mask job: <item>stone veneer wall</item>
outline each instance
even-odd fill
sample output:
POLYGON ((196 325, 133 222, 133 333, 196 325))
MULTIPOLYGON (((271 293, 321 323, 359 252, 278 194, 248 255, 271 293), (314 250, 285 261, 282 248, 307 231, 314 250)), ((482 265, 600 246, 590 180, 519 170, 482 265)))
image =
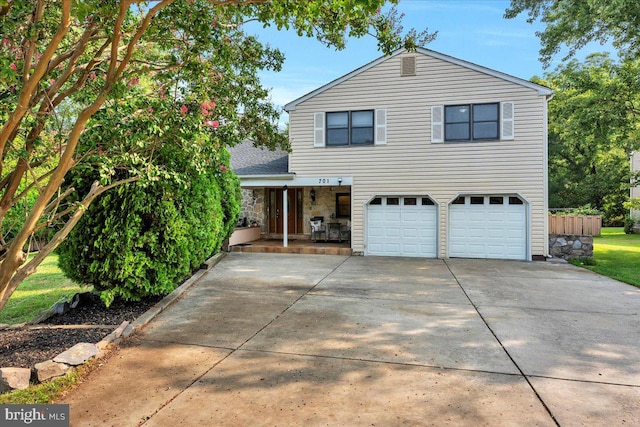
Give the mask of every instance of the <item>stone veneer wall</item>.
MULTIPOLYGON (((304 188, 303 204, 303 209, 304 215, 303 219, 304 225, 304 231, 307 235, 311 233, 310 224, 310 218, 317 216, 323 216, 325 223, 332 222, 331 216, 336 214, 336 193, 351 193, 350 186, 342 186, 324 187, 308 187, 304 188), (310 193, 313 188, 316 194, 315 202, 311 200, 310 193)), ((340 218, 335 220, 344 224, 351 218, 340 218)))
POLYGON ((265 209, 265 198, 264 189, 243 189, 241 190, 242 194, 242 206, 240 218, 247 218, 247 224, 250 225, 254 223, 258 224, 261 228, 262 233, 266 232, 265 209))
POLYGON ((549 249, 550 255, 556 258, 568 259, 593 257, 593 236, 587 235, 563 235, 549 234, 549 249))
MULTIPOLYGON (((326 223, 331 221, 331 215, 335 215, 336 211, 336 193, 351 193, 350 186, 335 186, 333 187, 305 187, 303 198, 303 226, 304 234, 310 234, 310 218, 317 216, 323 216, 326 223), (316 200, 312 201, 310 195, 311 189, 314 189, 316 194, 316 200)), ((266 197, 264 188, 248 189, 242 188, 242 206, 240 218, 246 217, 248 226, 255 222, 260 226, 263 233, 267 233, 266 204, 266 197)), ((349 219, 341 218, 336 220, 344 224, 349 219)))

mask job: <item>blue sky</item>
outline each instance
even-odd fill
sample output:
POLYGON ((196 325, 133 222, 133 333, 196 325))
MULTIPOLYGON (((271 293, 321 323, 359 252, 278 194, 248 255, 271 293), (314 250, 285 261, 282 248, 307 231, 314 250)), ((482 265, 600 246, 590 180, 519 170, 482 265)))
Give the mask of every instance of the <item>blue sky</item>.
MULTIPOLYGON (((528 80, 535 75, 542 76, 545 71, 539 61, 540 42, 535 33, 545 28, 541 23, 528 24, 525 15, 509 20, 503 18, 504 12, 509 5, 509 0, 401 0, 397 8, 399 13, 405 13, 403 24, 405 29, 415 28, 419 31, 427 27, 430 32, 439 31, 436 40, 425 47, 430 49, 528 80)), ((272 88, 272 101, 281 106, 381 56, 374 38, 351 39, 343 51, 327 48, 315 39, 298 37, 295 33, 255 26, 250 28, 261 41, 281 50, 286 58, 282 71, 278 73, 265 72, 261 75, 264 85, 272 88)), ((598 44, 592 44, 583 49, 577 57, 581 59, 591 52, 608 50, 598 44)), ((548 70, 553 69, 563 61, 560 54, 548 70)), ((288 120, 285 113, 282 121, 288 120)))

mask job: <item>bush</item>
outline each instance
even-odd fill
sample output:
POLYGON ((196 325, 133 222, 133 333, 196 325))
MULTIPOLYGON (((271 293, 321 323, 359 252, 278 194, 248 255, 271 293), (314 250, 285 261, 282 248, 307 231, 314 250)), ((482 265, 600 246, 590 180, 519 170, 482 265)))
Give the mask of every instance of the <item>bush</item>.
MULTIPOLYGON (((135 183, 115 188, 103 195, 92 204, 58 250, 60 267, 68 277, 77 282, 94 286, 107 306, 117 297, 126 300, 139 300, 147 296, 168 294, 209 256, 219 250, 223 242, 232 231, 240 213, 240 191, 239 180, 228 168, 229 154, 222 148, 220 158, 216 164, 204 170, 190 168, 187 158, 181 163, 179 149, 166 148, 159 155, 161 162, 171 166, 172 170, 181 172, 179 178, 165 178, 156 182, 135 183)), ((88 169, 73 177, 76 185, 88 187, 95 177, 95 170, 88 169)))
POLYGON ((620 215, 616 216, 608 217, 603 217, 603 226, 608 227, 622 227, 624 224, 624 216, 620 215))
POLYGON ((633 234, 633 230, 635 222, 634 218, 629 215, 626 215, 624 219, 624 230, 625 234, 633 234))
POLYGON ((569 214, 574 215, 602 215, 601 211, 591 206, 591 204, 586 204, 571 211, 569 214))

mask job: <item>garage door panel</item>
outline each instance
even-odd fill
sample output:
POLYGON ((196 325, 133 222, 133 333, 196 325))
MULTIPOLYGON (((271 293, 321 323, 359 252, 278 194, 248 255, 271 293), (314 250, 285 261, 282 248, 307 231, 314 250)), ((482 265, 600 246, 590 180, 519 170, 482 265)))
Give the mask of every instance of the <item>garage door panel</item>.
POLYGON ((415 222, 417 223, 420 219, 419 212, 415 211, 403 211, 401 215, 403 223, 404 222, 415 222))
POLYGON ((369 214, 369 222, 370 224, 375 223, 379 223, 384 221, 384 213, 380 211, 370 211, 369 214))
POLYGON ((402 230, 402 237, 406 239, 419 239, 419 229, 414 227, 403 227, 402 230))
POLYGON ((388 239, 397 239, 402 237, 400 228, 392 227, 386 227, 385 230, 384 237, 388 239))
POLYGON ((380 227, 370 227, 369 231, 369 235, 375 238, 379 238, 384 236, 384 229, 380 227))
POLYGON ((399 197, 399 204, 387 205, 384 197, 381 205, 372 205, 368 206, 367 239, 367 254, 374 255, 424 257, 437 257, 437 207, 433 205, 404 205, 405 197, 399 197))
POLYGON ((388 243, 384 245, 384 251, 390 254, 395 255, 399 255, 400 253, 400 244, 392 243, 388 243))
MULTIPOLYGON (((454 257, 511 259, 526 259, 527 226, 525 205, 495 204, 488 204, 486 197, 483 204, 470 204, 468 196, 463 204, 452 204, 449 208, 449 256, 454 257)), ((506 196, 503 201, 507 202, 506 196)))

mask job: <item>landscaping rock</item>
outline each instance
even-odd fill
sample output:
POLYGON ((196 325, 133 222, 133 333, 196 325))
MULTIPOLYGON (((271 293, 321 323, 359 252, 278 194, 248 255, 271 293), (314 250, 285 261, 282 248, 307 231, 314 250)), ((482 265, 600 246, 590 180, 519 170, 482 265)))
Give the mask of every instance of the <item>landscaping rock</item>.
POLYGON ((586 258, 593 257, 593 236, 581 235, 555 235, 551 234, 549 237, 549 252, 552 257, 565 259, 582 258, 586 258))
POLYGON ((110 344, 122 336, 124 331, 128 328, 130 324, 128 321, 124 321, 119 327, 112 332, 106 336, 99 342, 96 345, 101 351, 107 348, 109 344, 110 344))
POLYGON ((34 370, 35 372, 35 376, 38 382, 42 382, 48 379, 64 375, 70 368, 70 366, 66 364, 62 363, 58 363, 51 360, 47 360, 47 361, 35 364, 34 370))
POLYGON ((82 364, 99 353, 99 348, 95 344, 85 343, 79 343, 55 357, 52 361, 73 366, 81 365, 82 364))
POLYGON ((12 390, 23 390, 29 387, 29 382, 31 375, 31 370, 27 368, 13 368, 9 367, 7 368, 0 368, 0 392, 4 393, 4 392, 12 390))

